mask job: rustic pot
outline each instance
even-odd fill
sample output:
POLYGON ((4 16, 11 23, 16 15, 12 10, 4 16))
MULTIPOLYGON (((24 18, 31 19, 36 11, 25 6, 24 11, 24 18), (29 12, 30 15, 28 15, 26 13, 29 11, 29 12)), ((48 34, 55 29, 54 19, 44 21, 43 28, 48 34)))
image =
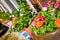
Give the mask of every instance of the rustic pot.
POLYGON ((33 40, 60 40, 60 28, 57 29, 52 32, 46 33, 42 35, 43 34, 36 34, 32 32, 33 40))

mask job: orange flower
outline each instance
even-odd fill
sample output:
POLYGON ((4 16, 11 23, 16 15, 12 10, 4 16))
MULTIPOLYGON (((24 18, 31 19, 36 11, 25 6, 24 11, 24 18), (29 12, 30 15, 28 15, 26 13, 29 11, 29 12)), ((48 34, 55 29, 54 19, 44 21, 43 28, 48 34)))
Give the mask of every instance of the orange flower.
POLYGON ((56 18, 56 21, 55 19, 54 23, 56 26, 60 26, 60 18, 56 18))
POLYGON ((40 28, 43 24, 43 21, 38 21, 36 27, 36 28, 40 28))

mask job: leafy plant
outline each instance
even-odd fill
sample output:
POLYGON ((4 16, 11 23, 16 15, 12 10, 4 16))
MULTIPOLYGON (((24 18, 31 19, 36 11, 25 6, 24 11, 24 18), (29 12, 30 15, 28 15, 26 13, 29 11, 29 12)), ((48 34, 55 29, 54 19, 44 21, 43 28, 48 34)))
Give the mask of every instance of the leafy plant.
MULTIPOLYGON (((44 34, 48 32, 51 32, 57 28, 59 28, 60 26, 55 26, 59 24, 60 24, 60 23, 59 19, 57 22, 56 19, 57 18, 59 18, 60 20, 60 10, 59 12, 60 7, 59 4, 55 3, 56 4, 49 4, 49 7, 45 7, 48 9, 46 10, 42 10, 40 11, 40 15, 45 17, 44 23, 40 28, 36 28, 36 26, 35 25, 31 25, 33 24, 31 23, 30 27, 35 34, 44 34), (55 20, 57 24, 54 24, 55 20)), ((39 14, 38 12, 37 14, 39 14)), ((34 17, 36 18, 36 16, 34 17)), ((36 20, 38 19, 34 19, 36 20)), ((40 17, 40 19, 41 19, 41 18, 40 17)), ((34 21, 34 20, 33 19, 33 21, 34 21)))
POLYGON ((19 12, 15 9, 12 13, 12 15, 17 16, 19 15, 19 12))
POLYGON ((19 9, 20 11, 19 12, 15 11, 13 12, 13 16, 14 15, 17 17, 15 21, 14 22, 15 26, 14 29, 18 31, 19 31, 24 27, 28 27, 28 23, 30 19, 32 16, 31 12, 33 12, 31 10, 26 7, 28 6, 27 3, 22 0, 20 0, 19 3, 19 9), (18 15, 21 14, 20 16, 18 15), (16 16, 16 15, 17 15, 18 16, 16 16))
POLYGON ((8 16, 10 16, 9 12, 3 13, 4 12, 0 12, 0 18, 4 20, 9 20, 12 19, 8 16))
POLYGON ((0 18, 2 18, 2 14, 4 13, 0 11, 0 18))
POLYGON ((0 12, 0 18, 2 18, 4 20, 8 19, 7 20, 13 19, 14 21, 13 20, 14 28, 13 30, 15 31, 19 31, 24 27, 28 27, 28 23, 31 17, 32 17, 32 13, 30 12, 32 12, 28 7, 27 9, 28 4, 24 1, 22 0, 18 0, 20 1, 17 1, 19 5, 19 11, 18 11, 15 9, 12 13, 11 15, 9 12, 5 13, 0 12), (15 20, 12 18, 16 17, 16 19, 15 20))

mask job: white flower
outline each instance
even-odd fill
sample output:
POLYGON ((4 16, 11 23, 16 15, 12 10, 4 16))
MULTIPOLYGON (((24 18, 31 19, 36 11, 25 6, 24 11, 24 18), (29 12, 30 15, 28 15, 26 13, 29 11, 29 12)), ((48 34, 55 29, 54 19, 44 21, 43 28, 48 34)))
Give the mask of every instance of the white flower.
POLYGON ((55 9, 53 9, 49 11, 51 14, 52 17, 54 14, 55 9))
POLYGON ((54 12, 51 12, 51 16, 55 15, 54 14, 54 12))
POLYGON ((56 10, 54 9, 53 9, 48 12, 54 12, 56 10))
POLYGON ((42 11, 46 11, 47 9, 47 7, 42 7, 42 11))
POLYGON ((24 15, 20 13, 20 16, 22 16, 24 15))
POLYGON ((50 10, 53 11, 55 11, 55 9, 50 10))

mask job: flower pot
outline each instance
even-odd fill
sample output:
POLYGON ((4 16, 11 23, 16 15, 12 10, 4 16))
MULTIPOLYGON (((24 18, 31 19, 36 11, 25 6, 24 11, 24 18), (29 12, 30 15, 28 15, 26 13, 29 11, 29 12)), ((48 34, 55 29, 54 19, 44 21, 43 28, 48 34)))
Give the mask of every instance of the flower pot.
MULTIPOLYGON (((31 26, 32 25, 29 26, 30 28, 32 31, 33 40, 60 40, 60 26, 52 31, 47 32, 46 30, 46 33, 42 34, 38 33, 40 34, 36 33, 38 34, 35 33, 37 29, 37 27, 35 30, 35 26, 31 26), (32 30, 31 28, 32 27, 32 30)), ((34 18, 30 20, 31 25, 32 24, 32 20, 34 20, 34 18)), ((46 27, 45 25, 44 27, 46 27)), ((49 20, 49 22, 50 22, 50 21, 49 20)), ((47 27, 47 29, 48 29, 48 28, 47 27)), ((44 30, 44 29, 43 28, 43 30, 44 30)), ((42 31, 42 30, 41 29, 41 31, 42 31)), ((39 30, 39 32, 40 32, 40 31, 39 30)))
POLYGON ((52 32, 46 33, 42 35, 36 34, 32 32, 33 39, 36 40, 60 40, 60 28, 57 29, 52 32))

